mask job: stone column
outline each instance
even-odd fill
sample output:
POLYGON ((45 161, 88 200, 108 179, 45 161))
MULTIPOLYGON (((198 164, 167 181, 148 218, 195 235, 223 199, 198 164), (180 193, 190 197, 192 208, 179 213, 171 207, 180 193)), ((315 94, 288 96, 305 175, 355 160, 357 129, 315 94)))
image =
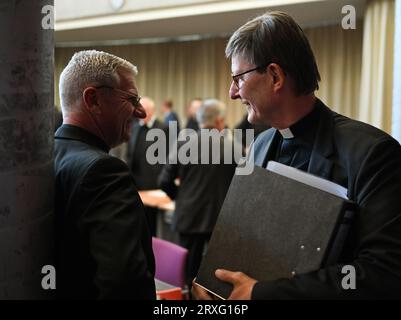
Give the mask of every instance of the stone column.
POLYGON ((53 37, 54 29, 46 30, 42 28, 42 19, 46 16, 41 12, 44 5, 53 5, 53 0, 31 0, 27 1, 11 0, 1 0, 0 5, 0 299, 38 299, 52 296, 49 291, 42 290, 42 266, 52 264, 54 242, 53 237, 53 152, 54 101, 53 92, 54 48, 53 37))

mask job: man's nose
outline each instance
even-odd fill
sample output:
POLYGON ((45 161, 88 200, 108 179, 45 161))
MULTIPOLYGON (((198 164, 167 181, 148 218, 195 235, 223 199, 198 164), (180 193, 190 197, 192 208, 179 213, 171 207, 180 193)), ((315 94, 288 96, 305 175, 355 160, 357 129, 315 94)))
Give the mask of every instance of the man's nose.
POLYGON ((240 98, 239 91, 239 90, 234 82, 235 81, 232 81, 230 87, 229 92, 230 98, 234 100, 240 98))
POLYGON ((146 118, 147 114, 147 113, 145 109, 141 103, 139 102, 137 106, 133 108, 133 116, 141 119, 146 118))

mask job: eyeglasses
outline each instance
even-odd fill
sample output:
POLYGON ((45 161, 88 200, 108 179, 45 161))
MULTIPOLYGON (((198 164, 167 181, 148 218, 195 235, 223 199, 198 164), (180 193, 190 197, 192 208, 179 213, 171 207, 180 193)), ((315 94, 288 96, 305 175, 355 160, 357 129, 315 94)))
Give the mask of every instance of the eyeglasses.
POLYGON ((132 104, 134 108, 139 107, 141 98, 139 95, 136 95, 126 91, 115 88, 108 86, 97 86, 96 89, 103 89, 103 88, 115 90, 116 91, 122 93, 127 96, 127 100, 132 104))
POLYGON ((237 88, 238 90, 239 88, 239 83, 240 77, 244 75, 245 74, 258 70, 265 68, 265 66, 258 66, 254 68, 243 72, 235 75, 232 75, 232 79, 237 88))

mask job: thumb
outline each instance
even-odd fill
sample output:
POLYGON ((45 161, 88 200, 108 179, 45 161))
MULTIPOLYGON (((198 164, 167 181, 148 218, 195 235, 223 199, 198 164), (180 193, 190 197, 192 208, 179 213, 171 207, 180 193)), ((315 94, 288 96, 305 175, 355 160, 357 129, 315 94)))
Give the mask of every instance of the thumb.
POLYGON ((215 272, 215 276, 219 279, 225 282, 232 283, 233 285, 235 281, 234 276, 235 272, 230 271, 223 269, 217 269, 215 272))

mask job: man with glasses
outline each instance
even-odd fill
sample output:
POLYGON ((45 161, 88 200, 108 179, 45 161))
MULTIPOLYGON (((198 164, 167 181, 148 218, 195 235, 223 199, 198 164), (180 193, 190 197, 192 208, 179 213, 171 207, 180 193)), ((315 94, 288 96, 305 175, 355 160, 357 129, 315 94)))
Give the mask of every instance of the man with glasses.
MULTIPOLYGON (((288 15, 282 12, 269 12, 246 23, 231 36, 226 48, 226 56, 231 59, 233 78, 230 89, 231 99, 240 99, 247 109, 249 122, 253 124, 265 124, 273 127, 258 136, 250 150, 254 153, 255 165, 266 167, 269 160, 274 160, 332 181, 348 189, 348 197, 358 205, 358 210, 338 263, 315 271, 296 275, 289 279, 280 279, 273 281, 252 278, 238 270, 216 270, 216 278, 234 285, 229 299, 334 299, 401 298, 401 147, 397 141, 385 133, 369 125, 347 118, 332 111, 314 95, 320 76, 310 44, 299 25, 288 15), (343 286, 343 280, 346 274, 342 273, 344 265, 351 265, 355 271, 355 290, 343 286)), ((200 299, 209 299, 208 293, 195 285, 194 296, 200 299)))
POLYGON ((154 274, 155 268, 150 236, 142 203, 136 189, 134 180, 124 162, 108 154, 109 150, 130 138, 131 126, 134 118, 143 118, 147 115, 141 104, 134 78, 137 73, 137 68, 127 61, 108 53, 96 51, 81 51, 74 55, 60 76, 60 96, 63 115, 63 124, 57 131, 55 137, 55 176, 56 254, 57 294, 59 298, 88 299, 155 299, 154 274))

